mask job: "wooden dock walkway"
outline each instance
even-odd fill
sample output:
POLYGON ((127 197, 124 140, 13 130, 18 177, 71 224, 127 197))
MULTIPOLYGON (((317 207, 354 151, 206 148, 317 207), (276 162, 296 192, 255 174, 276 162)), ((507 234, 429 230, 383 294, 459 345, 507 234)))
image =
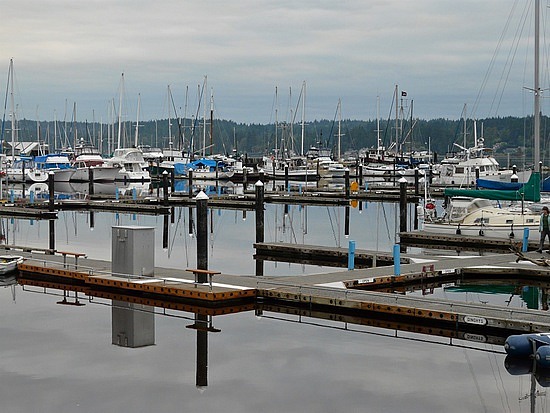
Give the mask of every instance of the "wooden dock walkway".
MULTIPOLYGON (((550 268, 523 261, 517 262, 515 254, 499 254, 480 256, 459 256, 409 257, 410 263, 401 265, 401 274, 394 277, 392 266, 330 272, 321 274, 280 277, 263 277, 222 274, 216 275, 211 283, 197 283, 192 272, 178 269, 156 268, 153 277, 130 276, 110 273, 110 262, 82 258, 75 264, 59 255, 42 255, 38 252, 26 253, 27 260, 18 267, 25 282, 46 282, 83 288, 91 295, 98 293, 133 297, 137 299, 146 299, 156 303, 169 302, 205 307, 232 306, 255 303, 259 306, 292 307, 299 311, 319 311, 333 313, 348 317, 384 317, 396 323, 425 325, 447 330, 480 332, 500 336, 512 333, 550 331, 550 316, 544 311, 494 306, 478 303, 469 303, 375 291, 369 291, 364 288, 369 284, 387 285, 432 280, 440 276, 457 276, 481 274, 507 274, 514 277, 527 276, 550 285, 550 268)), ((528 253, 529 257, 540 258, 540 254, 528 253)))

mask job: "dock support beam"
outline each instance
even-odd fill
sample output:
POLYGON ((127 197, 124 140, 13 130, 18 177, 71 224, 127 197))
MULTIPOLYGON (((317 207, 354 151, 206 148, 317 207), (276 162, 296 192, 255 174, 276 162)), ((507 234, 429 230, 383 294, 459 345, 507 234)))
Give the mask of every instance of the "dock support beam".
POLYGON ((350 195, 350 173, 349 168, 346 168, 345 171, 345 198, 348 199, 349 199, 350 195))
MULTIPOLYGON (((197 268, 203 270, 208 270, 208 216, 207 212, 208 196, 202 191, 196 196, 197 212, 197 268)), ((204 283, 208 282, 208 278, 207 274, 198 273, 197 283, 204 283)))

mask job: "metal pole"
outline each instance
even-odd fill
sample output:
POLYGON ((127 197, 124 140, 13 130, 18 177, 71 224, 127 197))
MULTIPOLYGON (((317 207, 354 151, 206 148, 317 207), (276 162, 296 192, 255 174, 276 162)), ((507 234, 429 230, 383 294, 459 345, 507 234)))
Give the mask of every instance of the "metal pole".
POLYGON ((168 185, 168 173, 165 169, 162 174, 163 182, 163 201, 165 206, 167 206, 169 202, 168 201, 169 196, 168 185))
MULTIPOLYGON (((207 212, 208 208, 208 196, 202 191, 196 196, 197 212, 197 269, 208 270, 208 216, 207 212)), ((207 274, 198 274, 198 283, 204 283, 208 282, 207 274)))

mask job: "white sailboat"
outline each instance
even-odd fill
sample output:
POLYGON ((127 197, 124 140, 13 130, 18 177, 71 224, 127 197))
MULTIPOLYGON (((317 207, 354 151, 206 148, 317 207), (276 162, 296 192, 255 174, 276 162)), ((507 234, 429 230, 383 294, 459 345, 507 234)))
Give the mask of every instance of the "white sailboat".
MULTIPOLYGON (((478 190, 461 190, 445 189, 445 196, 451 196, 444 215, 439 219, 427 214, 427 220, 424 224, 424 232, 449 233, 468 235, 482 235, 507 238, 518 238, 522 236, 518 231, 523 231, 523 227, 529 229, 529 238, 536 241, 539 237, 539 226, 541 205, 531 204, 527 207, 525 201, 529 200, 537 203, 540 199, 540 173, 536 171, 531 173, 529 181, 516 191, 478 190), (490 200, 506 200, 515 199, 516 203, 509 207, 503 207, 499 204, 495 206, 490 200), (468 198, 457 196, 459 194, 467 194, 468 198)), ((540 98, 541 92, 539 82, 539 24, 540 0, 535 0, 535 25, 534 100, 534 165, 539 165, 540 159, 540 98)))

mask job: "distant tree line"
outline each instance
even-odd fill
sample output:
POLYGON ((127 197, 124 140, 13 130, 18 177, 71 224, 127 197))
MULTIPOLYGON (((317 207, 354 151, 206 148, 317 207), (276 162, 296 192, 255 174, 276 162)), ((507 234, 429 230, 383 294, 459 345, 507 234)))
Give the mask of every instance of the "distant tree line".
MULTIPOLYGON (((470 147, 474 144, 474 120, 434 119, 430 120, 410 119, 399 121, 382 119, 379 123, 375 120, 353 120, 347 119, 340 122, 322 119, 305 123, 303 142, 304 153, 311 146, 330 148, 336 153, 339 141, 341 153, 355 153, 363 148, 376 148, 378 137, 384 147, 389 147, 397 140, 403 151, 418 151, 430 149, 441 157, 446 153, 459 150, 458 145, 470 147)), ((191 148, 200 153, 204 147, 206 153, 237 153, 252 156, 273 153, 275 148, 293 149, 298 155, 302 149, 302 125, 282 123, 276 124, 253 124, 238 123, 228 120, 214 120, 213 124, 189 119, 171 120, 170 126, 167 119, 151 121, 141 121, 138 130, 138 143, 163 148, 171 147, 187 150, 191 148)), ((50 151, 74 145, 75 140, 91 141, 106 154, 119 144, 118 124, 111 125, 83 122, 66 123, 23 119, 17 123, 18 141, 35 141, 39 139, 49 144, 50 151)), ((494 149, 494 153, 501 161, 506 158, 515 163, 532 162, 533 142, 533 117, 503 117, 477 120, 477 138, 483 137, 485 147, 494 149)), ((121 146, 132 146, 135 142, 135 122, 123 122, 120 134, 121 146)), ((548 117, 541 116, 541 160, 546 161, 548 128, 548 117)), ((11 124, 7 121, 3 129, 2 141, 11 141, 11 124)))

